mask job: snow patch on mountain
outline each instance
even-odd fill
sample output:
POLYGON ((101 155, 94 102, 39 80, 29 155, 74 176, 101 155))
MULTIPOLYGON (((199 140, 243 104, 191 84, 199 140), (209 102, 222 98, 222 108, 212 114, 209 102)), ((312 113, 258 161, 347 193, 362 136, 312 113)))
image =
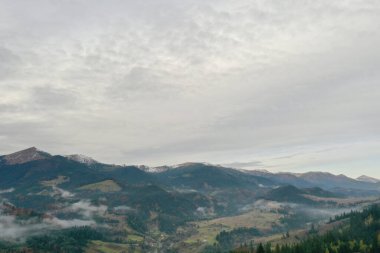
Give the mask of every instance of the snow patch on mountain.
POLYGON ((97 161, 90 157, 84 155, 78 154, 72 154, 74 155, 69 155, 65 157, 67 158, 74 161, 85 164, 90 165, 97 163, 97 161))

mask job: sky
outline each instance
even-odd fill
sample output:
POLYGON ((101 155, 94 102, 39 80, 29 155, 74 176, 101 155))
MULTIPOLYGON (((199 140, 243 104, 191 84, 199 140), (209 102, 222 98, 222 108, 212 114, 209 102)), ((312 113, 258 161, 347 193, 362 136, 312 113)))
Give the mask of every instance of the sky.
POLYGON ((171 165, 186 162, 206 162, 246 169, 264 169, 272 171, 325 171, 352 176, 366 175, 380 177, 380 1, 376 0, 280 0, 242 0, 238 1, 220 0, 109 0, 105 1, 95 0, 0 0, 0 154, 7 154, 32 146, 55 154, 84 154, 103 162, 119 164, 171 165))

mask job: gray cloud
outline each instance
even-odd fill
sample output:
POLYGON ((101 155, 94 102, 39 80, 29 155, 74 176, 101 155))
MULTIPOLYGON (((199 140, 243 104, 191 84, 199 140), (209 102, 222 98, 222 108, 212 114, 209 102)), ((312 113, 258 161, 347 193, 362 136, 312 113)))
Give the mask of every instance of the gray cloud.
POLYGON ((49 107, 51 107, 64 106, 66 110, 67 109, 68 109, 75 104, 75 96, 68 91, 61 89, 52 88, 51 86, 47 85, 44 86, 36 87, 32 89, 33 102, 39 106, 43 107, 45 109, 49 109, 49 107))
POLYGON ((10 50, 9 49, 0 47, 0 79, 3 79, 8 77, 12 75, 13 74, 17 73, 18 68, 21 62, 20 58, 16 55, 10 50))
POLYGON ((92 1, 80 0, 75 3, 39 0, 34 2, 5 0, 0 3, 0 88, 0 129, 2 144, 0 153, 7 153, 29 146, 35 146, 59 154, 84 153, 104 162, 157 165, 194 161, 206 161, 221 164, 243 161, 260 161, 271 169, 304 171, 312 168, 329 170, 354 175, 359 167, 362 173, 378 176, 378 159, 380 143, 379 97, 380 37, 380 3, 376 1, 272 1, 214 1, 186 0, 179 3, 171 0, 145 1, 92 1))

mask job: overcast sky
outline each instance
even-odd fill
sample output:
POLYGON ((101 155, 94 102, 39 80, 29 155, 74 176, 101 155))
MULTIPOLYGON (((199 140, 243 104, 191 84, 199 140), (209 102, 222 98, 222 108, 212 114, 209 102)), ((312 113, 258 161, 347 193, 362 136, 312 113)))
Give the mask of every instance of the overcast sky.
POLYGON ((82 153, 101 161, 120 164, 167 165, 191 161, 203 161, 242 168, 297 172, 319 170, 356 176, 363 174, 380 177, 380 0, 352 0, 342 1, 320 0, 264 0, 260 1, 200 0, 66 0, 0 0, 0 153, 7 154, 33 145, 54 154, 82 153))

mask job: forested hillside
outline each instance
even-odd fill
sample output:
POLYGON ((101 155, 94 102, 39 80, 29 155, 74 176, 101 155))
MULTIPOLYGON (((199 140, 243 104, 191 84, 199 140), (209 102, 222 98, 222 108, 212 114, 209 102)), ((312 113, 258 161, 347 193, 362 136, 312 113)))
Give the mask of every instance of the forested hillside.
MULTIPOLYGON (((344 225, 329 232, 323 235, 311 235, 306 239, 299 243, 293 244, 276 245, 274 246, 269 244, 265 245, 260 244, 255 247, 252 245, 244 245, 237 249, 232 251, 232 253, 353 253, 357 252, 364 253, 380 253, 380 207, 375 205, 361 212, 352 212, 351 214, 336 218, 338 219, 344 219, 344 225)), ((223 252, 221 249, 219 252, 223 252)))

